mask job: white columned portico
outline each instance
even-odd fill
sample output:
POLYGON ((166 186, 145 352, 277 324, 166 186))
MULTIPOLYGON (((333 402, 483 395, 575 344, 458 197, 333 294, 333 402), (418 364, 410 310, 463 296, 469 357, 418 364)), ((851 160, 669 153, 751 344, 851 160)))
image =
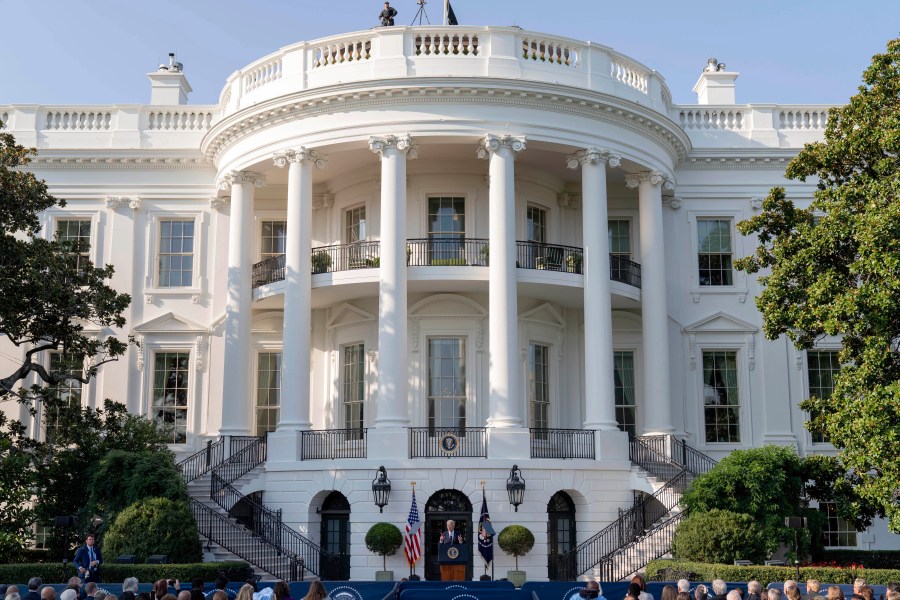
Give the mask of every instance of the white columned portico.
POLYGON ((369 148, 381 157, 381 221, 379 285, 378 370, 378 388, 374 429, 369 431, 369 447, 377 453, 377 458, 405 458, 407 454, 406 443, 398 443, 398 430, 409 425, 408 409, 407 304, 406 200, 406 158, 415 158, 417 151, 409 135, 370 137, 369 148))
POLYGON ((489 278, 489 397, 490 415, 486 422, 492 429, 488 452, 491 458, 512 458, 521 455, 522 444, 528 444, 527 431, 524 427, 523 411, 524 401, 521 391, 518 331, 515 218, 515 158, 526 146, 526 140, 522 137, 487 135, 477 147, 477 158, 489 159, 489 237, 490 243, 489 278))
POLYGON ((265 181, 262 175, 247 171, 234 171, 225 175, 218 186, 222 189, 231 188, 229 235, 229 245, 227 261, 227 294, 225 310, 225 324, 222 420, 220 436, 247 435, 251 433, 250 373, 251 368, 250 328, 252 313, 252 297, 251 274, 252 269, 251 240, 254 188, 263 186, 265 181))
POLYGON ((667 294, 665 266, 666 262, 662 208, 662 185, 671 185, 662 173, 655 171, 626 175, 626 185, 630 188, 638 188, 639 204, 642 298, 643 389, 643 435, 669 434, 674 431, 671 414, 670 393, 670 367, 667 294))
POLYGON ((324 168, 327 161, 325 157, 311 150, 302 148, 275 154, 273 160, 277 168, 288 166, 287 221, 285 263, 284 316, 282 359, 282 394, 277 429, 269 438, 269 456, 271 460, 296 460, 300 459, 298 431, 310 429, 311 275, 312 167, 324 168))

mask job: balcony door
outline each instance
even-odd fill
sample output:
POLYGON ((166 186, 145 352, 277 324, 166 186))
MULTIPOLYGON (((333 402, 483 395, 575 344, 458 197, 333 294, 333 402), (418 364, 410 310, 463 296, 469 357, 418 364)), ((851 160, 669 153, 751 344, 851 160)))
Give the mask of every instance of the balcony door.
POLYGON ((465 337, 442 337, 428 337, 428 382, 428 426, 433 434, 435 430, 448 429, 459 429, 462 434, 466 426, 466 403, 467 397, 465 343, 465 337))
POLYGON ((465 253, 465 199, 460 197, 429 197, 428 202, 428 249, 427 264, 444 266, 463 265, 467 264, 465 253))

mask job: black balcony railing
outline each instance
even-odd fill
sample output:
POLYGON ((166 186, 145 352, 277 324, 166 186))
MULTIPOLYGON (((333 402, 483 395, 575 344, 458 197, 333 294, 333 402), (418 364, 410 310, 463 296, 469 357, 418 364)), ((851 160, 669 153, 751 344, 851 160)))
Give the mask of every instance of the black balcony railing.
POLYGON ((245 436, 232 436, 230 440, 231 450, 230 456, 217 466, 213 471, 219 478, 229 484, 235 481, 265 462, 267 454, 267 441, 265 437, 245 436))
POLYGON ((332 459, 367 458, 367 428, 362 428, 348 429, 301 431, 301 460, 332 459))
POLYGON ((576 459, 576 458, 595 459, 595 439, 593 430, 530 428, 530 440, 531 458, 576 459))
POLYGON ((277 281, 281 281, 285 279, 285 254, 270 257, 253 265, 252 272, 252 286, 254 289, 277 281))
POLYGON ((660 435, 656 436, 644 436, 637 438, 643 446, 681 466, 690 474, 695 476, 707 473, 716 465, 717 461, 687 444, 685 440, 680 440, 671 435, 660 435))
POLYGON ((407 265, 412 266, 488 266, 489 250, 488 240, 467 238, 434 237, 429 239, 407 239, 407 265))
POLYGON ((312 268, 312 274, 318 274, 368 268, 376 268, 380 266, 380 243, 376 241, 361 241, 348 244, 332 245, 313 248, 311 256, 312 268))
POLYGON ((440 428, 420 427, 418 428, 409 428, 409 448, 410 458, 487 458, 486 428, 440 428))
POLYGON ((220 438, 214 442, 210 439, 204 448, 180 462, 177 465, 182 474, 184 482, 188 483, 202 476, 216 467, 224 460, 224 438, 220 438))
POLYGON ((583 253, 582 249, 577 247, 558 245, 529 241, 517 241, 516 261, 518 268, 555 271, 582 274, 583 253))
POLYGON ((627 284, 637 288, 641 288, 641 265, 623 256, 614 255, 610 255, 610 280, 627 284))

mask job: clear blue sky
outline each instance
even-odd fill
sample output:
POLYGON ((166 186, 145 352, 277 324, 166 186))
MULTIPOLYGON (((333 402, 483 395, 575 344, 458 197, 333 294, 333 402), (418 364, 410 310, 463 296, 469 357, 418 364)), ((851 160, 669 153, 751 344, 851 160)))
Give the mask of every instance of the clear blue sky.
MULTIPOLYGON (((739 103, 843 103, 854 93, 873 53, 884 50, 887 40, 900 35, 900 0, 590 0, 545 1, 529 0, 453 0, 454 9, 462 25, 510 25, 606 44, 664 74, 676 102, 695 102, 692 88, 707 58, 714 56, 741 74, 736 84, 739 103)), ((289 43, 373 27, 383 0, 0 0, 3 24, 0 39, 0 103, 73 104, 147 103, 150 84, 144 75, 165 61, 168 51, 177 51, 193 89, 191 104, 215 103, 229 73, 289 43)), ((399 24, 409 25, 417 8, 416 0, 394 0, 399 24)), ((426 8, 433 23, 441 20, 442 0, 429 0, 426 8)))

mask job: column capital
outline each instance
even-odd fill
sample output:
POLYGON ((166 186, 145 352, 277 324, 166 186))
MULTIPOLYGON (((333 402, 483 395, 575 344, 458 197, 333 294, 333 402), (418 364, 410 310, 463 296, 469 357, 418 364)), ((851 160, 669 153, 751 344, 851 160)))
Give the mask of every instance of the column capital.
POLYGON ((214 210, 221 210, 225 207, 229 205, 231 198, 228 196, 214 196, 209 198, 210 208, 214 210))
POLYGON ((301 163, 309 161, 320 169, 324 169, 328 161, 328 157, 314 150, 310 150, 304 147, 295 150, 291 149, 274 153, 273 158, 274 165, 279 168, 283 168, 290 163, 301 163))
POLYGON ((261 174, 256 173, 249 171, 232 171, 223 175, 218 182, 218 188, 223 191, 228 189, 235 185, 246 184, 252 184, 256 187, 260 188, 264 186, 266 182, 265 177, 261 174))
POLYGON ((388 149, 394 149, 407 155, 407 158, 414 159, 417 157, 418 148, 415 144, 413 138, 407 134, 400 135, 371 136, 369 140, 369 147, 372 152, 384 156, 384 151, 388 149))
POLYGON ((567 157, 566 160, 568 168, 574 170, 585 163, 592 164, 604 163, 614 168, 619 166, 621 162, 621 156, 617 155, 605 150, 592 147, 577 152, 567 157))
POLYGON ((633 189, 639 186, 643 182, 648 182, 654 186, 661 186, 667 190, 674 190, 674 183, 670 177, 660 171, 645 171, 643 172, 626 174, 626 187, 633 189))
POLYGON ((510 149, 513 153, 518 153, 526 148, 526 138, 507 135, 498 136, 493 134, 487 134, 479 143, 476 149, 477 158, 482 159, 488 158, 491 154, 503 148, 510 149))

